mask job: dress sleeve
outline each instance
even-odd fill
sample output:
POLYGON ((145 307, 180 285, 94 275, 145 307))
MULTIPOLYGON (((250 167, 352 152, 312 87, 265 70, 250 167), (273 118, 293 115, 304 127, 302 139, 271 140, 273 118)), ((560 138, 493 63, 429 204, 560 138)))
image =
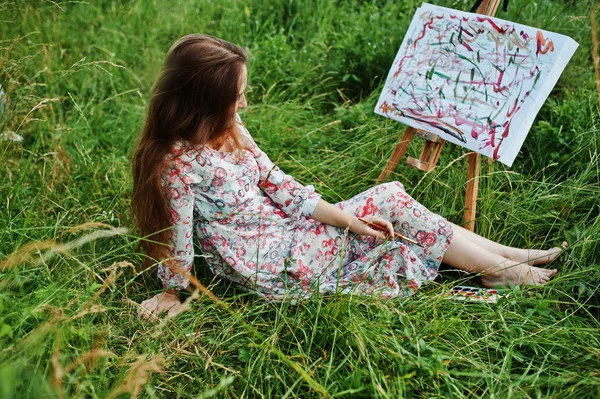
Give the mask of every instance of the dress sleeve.
POLYGON ((182 270, 189 273, 192 267, 194 258, 193 235, 193 220, 195 192, 192 185, 195 181, 190 164, 185 162, 180 157, 175 157, 167 168, 166 172, 162 177, 163 188, 171 218, 172 226, 170 233, 170 245, 169 249, 170 257, 159 264, 158 273, 165 289, 183 290, 189 285, 189 281, 181 272, 182 270))
POLYGON ((293 177, 286 174, 268 158, 268 157, 256 144, 248 132, 239 119, 237 120, 244 134, 250 140, 250 149, 254 156, 260 171, 259 186, 273 201, 282 206, 282 211, 291 217, 299 218, 301 216, 311 216, 321 196, 316 193, 312 185, 305 186, 296 181, 293 177))

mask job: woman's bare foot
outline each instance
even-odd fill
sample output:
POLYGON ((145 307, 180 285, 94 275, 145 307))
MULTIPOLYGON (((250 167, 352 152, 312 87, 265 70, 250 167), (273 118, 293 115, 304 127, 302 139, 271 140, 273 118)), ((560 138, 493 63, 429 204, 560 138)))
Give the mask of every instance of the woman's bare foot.
POLYGON ((567 247, 568 243, 566 241, 562 243, 561 247, 556 247, 545 250, 525 249, 520 249, 516 250, 516 253, 511 254, 508 259, 518 262, 531 265, 544 265, 549 263, 556 259, 567 247))
POLYGON ((555 269, 548 269, 540 268, 521 263, 517 263, 508 259, 507 261, 497 267, 495 272, 485 273, 481 275, 481 283, 486 287, 491 288, 500 285, 507 286, 511 284, 516 285, 543 285, 559 270, 555 269))

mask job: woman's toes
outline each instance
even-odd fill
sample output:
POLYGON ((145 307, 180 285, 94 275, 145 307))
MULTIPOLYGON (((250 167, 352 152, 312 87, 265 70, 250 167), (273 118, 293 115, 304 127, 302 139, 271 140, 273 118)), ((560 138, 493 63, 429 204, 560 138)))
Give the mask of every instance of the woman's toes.
POLYGON ((545 282, 546 282, 554 275, 559 271, 556 269, 540 269, 544 271, 543 272, 545 282))
POLYGON ((550 278, 552 276, 556 273, 556 269, 551 269, 553 270, 544 270, 544 275, 546 278, 550 278))
POLYGON ((563 242, 561 247, 556 247, 543 251, 539 251, 537 255, 529 258, 533 261, 529 264, 536 265, 543 265, 549 263, 553 261, 565 250, 568 245, 568 242, 563 242))
POLYGON ((545 284, 548 281, 549 277, 547 274, 543 273, 538 273, 539 278, 538 279, 538 284, 541 285, 545 284))
POLYGON ((525 284, 534 285, 543 285, 548 282, 553 275, 557 273, 558 269, 546 269, 534 267, 530 267, 527 273, 528 273, 527 278, 525 278, 525 284))

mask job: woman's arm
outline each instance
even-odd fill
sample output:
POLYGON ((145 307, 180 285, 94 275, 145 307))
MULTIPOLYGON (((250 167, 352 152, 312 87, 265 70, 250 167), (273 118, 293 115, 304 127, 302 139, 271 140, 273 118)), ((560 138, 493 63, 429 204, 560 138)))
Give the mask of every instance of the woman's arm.
POLYGON ((195 193, 192 184, 200 179, 192 173, 191 160, 183 156, 174 158, 163 176, 162 182, 169 213, 171 217, 170 240, 168 250, 169 256, 158 264, 158 274, 166 290, 174 290, 179 291, 186 288, 190 282, 183 273, 189 273, 192 267, 194 258, 193 235, 193 216, 195 193))
POLYGON ((189 160, 181 157, 175 157, 163 176, 162 182, 172 223, 167 257, 158 264, 158 276, 162 280, 164 291, 141 303, 138 315, 143 318, 155 318, 168 309, 168 315, 173 316, 181 312, 183 308, 179 299, 179 292, 189 286, 189 281, 184 273, 189 273, 193 264, 194 255, 193 242, 193 215, 195 194, 191 184, 199 179, 193 175, 189 166, 189 160))
POLYGON ((249 149, 253 154, 259 168, 260 175, 258 184, 262 191, 276 203, 280 205, 282 210, 289 216, 295 218, 305 217, 311 215, 320 197, 315 191, 313 186, 309 185, 302 185, 291 176, 283 172, 278 166, 274 164, 264 152, 260 149, 239 119, 238 120, 240 129, 243 135, 247 137, 249 149))
MULTIPOLYGON (((354 216, 338 208, 322 199, 319 199, 317 204, 311 216, 314 219, 323 223, 343 228, 347 228, 353 233, 372 236, 380 239, 384 239, 387 237, 385 233, 374 230, 354 216)), ((394 232, 392 224, 388 221, 379 217, 365 217, 364 219, 379 225, 385 227, 390 238, 394 236, 394 232)))
MULTIPOLYGON (((335 226, 349 229, 354 233, 368 235, 378 238, 385 239, 386 235, 369 227, 354 216, 347 213, 321 199, 320 195, 315 192, 313 186, 303 186, 292 177, 282 172, 257 145, 250 134, 242 123, 238 115, 238 121, 241 131, 249 141, 250 149, 254 154, 260 170, 260 178, 259 185, 267 195, 277 203, 281 205, 284 212, 292 217, 309 216, 318 221, 335 226)), ((390 222, 378 217, 368 217, 364 219, 377 224, 386 228, 391 237, 393 237, 393 227, 390 222)))

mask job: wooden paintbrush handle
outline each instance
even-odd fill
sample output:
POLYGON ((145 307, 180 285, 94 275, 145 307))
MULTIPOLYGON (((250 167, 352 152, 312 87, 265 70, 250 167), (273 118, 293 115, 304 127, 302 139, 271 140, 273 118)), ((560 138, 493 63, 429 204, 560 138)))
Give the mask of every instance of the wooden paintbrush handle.
MULTIPOLYGON (((368 220, 362 218, 358 218, 360 221, 366 224, 370 227, 381 231, 386 231, 388 230, 384 227, 379 225, 373 222, 367 221, 368 220)), ((394 236, 396 237, 404 240, 422 247, 419 243, 415 241, 396 232, 394 232, 394 236)))

